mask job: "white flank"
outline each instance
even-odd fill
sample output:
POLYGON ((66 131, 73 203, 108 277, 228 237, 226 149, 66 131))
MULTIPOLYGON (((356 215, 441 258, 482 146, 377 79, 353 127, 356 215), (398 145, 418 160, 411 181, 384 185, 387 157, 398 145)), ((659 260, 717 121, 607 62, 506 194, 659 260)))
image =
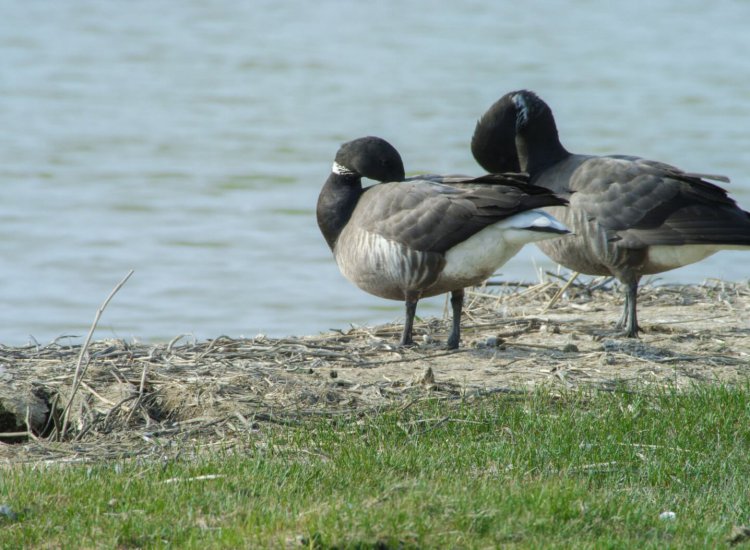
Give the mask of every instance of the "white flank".
POLYGON ((542 240, 561 237, 561 233, 541 231, 537 229, 553 229, 559 231, 567 231, 566 227, 547 213, 539 211, 528 211, 511 217, 487 227, 467 240, 449 250, 446 255, 446 265, 441 276, 441 280, 467 281, 466 286, 478 283, 486 279, 518 252, 525 244, 542 240), (532 231, 528 228, 539 228, 532 231))
POLYGON ((563 224, 551 215, 543 211, 531 210, 510 217, 491 227, 499 227, 518 231, 518 243, 523 244, 562 236, 560 232, 565 232, 569 231, 568 227, 563 224), (547 229, 551 232, 538 231, 547 229), (526 231, 533 228, 537 231, 526 231))
POLYGON ((706 244, 707 245, 653 245, 648 248, 648 263, 665 271, 698 262, 722 250, 748 250, 750 247, 742 246, 734 246, 706 244))

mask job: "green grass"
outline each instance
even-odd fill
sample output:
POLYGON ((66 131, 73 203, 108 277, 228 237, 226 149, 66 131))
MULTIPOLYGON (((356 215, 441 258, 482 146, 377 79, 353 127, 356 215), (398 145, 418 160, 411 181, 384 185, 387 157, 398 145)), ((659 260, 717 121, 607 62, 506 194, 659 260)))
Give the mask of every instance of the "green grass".
POLYGON ((466 403, 427 402, 360 418, 312 420, 298 427, 263 427, 261 433, 248 437, 246 452, 217 452, 196 460, 132 461, 47 469, 18 468, 1 471, 0 500, 19 514, 16 519, 0 519, 0 544, 3 548, 36 547, 181 547, 189 548, 280 547, 305 543, 308 547, 373 548, 515 548, 683 548, 726 547, 732 526, 750 523, 750 388, 702 387, 683 392, 665 391, 659 394, 574 392, 559 397, 543 391, 527 396, 499 396, 466 403), (219 475, 213 479, 164 483, 171 478, 191 478, 203 475, 219 475), (677 514, 675 520, 661 520, 659 513, 669 510, 677 514))

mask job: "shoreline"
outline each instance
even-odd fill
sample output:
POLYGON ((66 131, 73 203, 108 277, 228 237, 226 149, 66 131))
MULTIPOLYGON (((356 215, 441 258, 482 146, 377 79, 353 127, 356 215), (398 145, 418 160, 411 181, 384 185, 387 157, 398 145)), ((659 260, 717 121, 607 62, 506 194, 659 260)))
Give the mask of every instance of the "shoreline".
POLYGON ((461 348, 451 352, 444 348, 450 320, 429 318, 415 323, 415 348, 398 348, 399 323, 289 338, 218 339, 194 342, 178 339, 158 344, 129 343, 122 340, 93 340, 84 355, 85 371, 76 390, 73 383, 81 346, 53 343, 46 346, 0 347, 0 448, 0 459, 6 462, 37 460, 51 454, 55 460, 87 455, 86 447, 97 456, 152 452, 156 443, 189 437, 206 443, 242 435, 265 423, 279 425, 321 415, 355 415, 425 399, 472 399, 491 394, 531 391, 542 386, 556 392, 581 388, 608 391, 631 388, 684 388, 703 383, 744 384, 750 376, 750 283, 710 282, 702 285, 644 286, 639 294, 639 317, 645 332, 638 341, 619 337, 612 328, 620 313, 622 299, 619 292, 589 284, 572 283, 547 311, 553 297, 565 286, 560 280, 517 289, 494 287, 468 291, 461 348), (65 408, 69 409, 67 426, 63 429, 65 408))

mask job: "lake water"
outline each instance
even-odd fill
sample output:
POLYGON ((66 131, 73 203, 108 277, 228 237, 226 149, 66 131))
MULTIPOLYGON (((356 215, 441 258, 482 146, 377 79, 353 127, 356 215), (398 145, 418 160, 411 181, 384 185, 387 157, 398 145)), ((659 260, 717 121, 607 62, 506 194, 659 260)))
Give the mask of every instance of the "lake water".
MULTIPOLYGON (((0 255, 2 259, 0 343, 18 345, 33 337, 43 343, 63 334, 84 335, 103 299, 130 268, 136 272, 105 310, 96 336, 161 341, 186 332, 198 337, 310 334, 355 323, 377 323, 403 318, 402 305, 366 295, 342 279, 314 221, 315 200, 341 142, 365 135, 381 135, 399 148, 409 172, 481 173, 470 154, 469 141, 476 120, 502 93, 523 87, 535 90, 553 107, 564 144, 573 152, 641 154, 692 170, 730 175, 730 191, 746 210, 750 204, 750 2, 685 0, 600 3, 591 1, 451 2, 437 7, 432 2, 270 2, 137 1, 128 3, 70 0, 63 2, 3 2, 0 7, 0 255)), ((727 251, 698 264, 662 275, 664 282, 699 282, 708 277, 747 279, 748 255, 727 251)), ((528 247, 497 274, 500 279, 537 281, 537 268, 554 269, 537 249, 528 247)), ((444 301, 439 297, 420 304, 421 314, 440 314, 444 301)))

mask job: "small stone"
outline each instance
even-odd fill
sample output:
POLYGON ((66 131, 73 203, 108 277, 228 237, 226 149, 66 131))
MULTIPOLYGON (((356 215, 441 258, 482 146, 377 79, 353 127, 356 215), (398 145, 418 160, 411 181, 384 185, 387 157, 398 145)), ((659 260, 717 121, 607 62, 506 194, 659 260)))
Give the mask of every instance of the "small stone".
POLYGON ((18 517, 17 515, 9 506, 5 505, 0 505, 0 517, 5 517, 11 520, 15 520, 19 518, 18 517))
POLYGON ((663 521, 672 521, 676 519, 676 513, 672 511, 665 511, 659 514, 659 519, 663 521))
POLYGON ((504 345, 505 341, 501 338, 497 336, 490 336, 484 341, 484 346, 496 348, 505 349, 504 345))

